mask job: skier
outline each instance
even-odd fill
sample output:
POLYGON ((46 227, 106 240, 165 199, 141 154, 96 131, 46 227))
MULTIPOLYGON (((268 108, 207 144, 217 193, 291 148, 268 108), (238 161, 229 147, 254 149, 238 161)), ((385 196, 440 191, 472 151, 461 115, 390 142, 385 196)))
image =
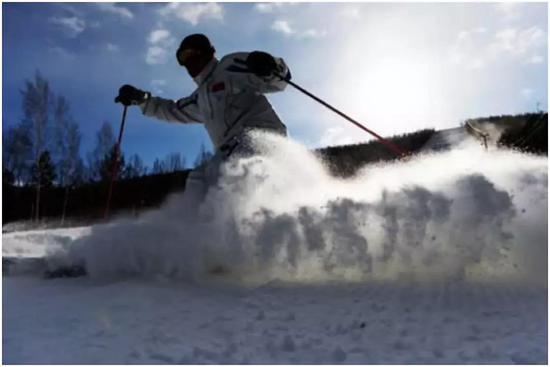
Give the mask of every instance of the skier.
POLYGON ((261 130, 286 135, 286 127, 281 121, 263 93, 283 91, 291 77, 290 71, 283 60, 261 51, 231 53, 218 60, 215 56, 215 49, 204 34, 192 34, 183 39, 176 53, 178 64, 186 68, 198 87, 190 96, 175 101, 158 97, 129 85, 123 85, 120 89, 115 101, 127 106, 138 104, 144 115, 171 122, 186 123, 203 123, 215 148, 215 154, 207 164, 193 170, 188 178, 186 186, 186 198, 194 202, 190 205, 198 205, 204 197, 209 186, 217 182, 220 165, 230 157, 246 156, 254 153, 250 140, 250 131, 261 130), (284 80, 274 75, 274 73, 284 76, 284 80))
MULTIPOLYGON (((192 34, 183 39, 176 53, 177 62, 185 68, 197 85, 197 89, 189 96, 175 101, 154 96, 131 85, 123 85, 114 101, 126 106, 137 105, 145 115, 171 122, 188 123, 203 123, 215 148, 215 154, 207 164, 193 170, 188 177, 184 196, 190 206, 185 207, 197 208, 204 198, 209 186, 217 182, 220 166, 231 157, 241 157, 255 154, 250 139, 250 132, 256 130, 268 131, 286 136, 286 127, 281 121, 264 95, 266 93, 284 90, 291 77, 290 71, 282 59, 274 57, 267 53, 259 51, 231 53, 218 60, 215 56, 215 50, 206 36, 202 34, 192 34), (284 76, 284 80, 274 75, 274 73, 284 76)), ((43 275, 49 278, 84 276, 87 272, 83 264, 57 267, 43 275)), ((193 210, 184 212, 185 216, 194 214, 193 210)))

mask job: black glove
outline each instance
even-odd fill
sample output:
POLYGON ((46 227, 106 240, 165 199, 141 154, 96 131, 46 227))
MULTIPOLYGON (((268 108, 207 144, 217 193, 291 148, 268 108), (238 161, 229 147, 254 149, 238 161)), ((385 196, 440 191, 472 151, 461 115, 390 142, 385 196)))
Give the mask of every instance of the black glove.
POLYGON ((252 51, 248 56, 246 60, 246 64, 250 71, 257 75, 257 76, 264 77, 270 76, 273 72, 277 71, 277 64, 274 58, 269 54, 264 52, 258 51, 252 51))
POLYGON ((125 106, 136 105, 141 103, 145 101, 149 97, 150 93, 141 90, 134 87, 130 85, 123 85, 119 90, 119 95, 115 99, 115 103, 121 103, 125 106))

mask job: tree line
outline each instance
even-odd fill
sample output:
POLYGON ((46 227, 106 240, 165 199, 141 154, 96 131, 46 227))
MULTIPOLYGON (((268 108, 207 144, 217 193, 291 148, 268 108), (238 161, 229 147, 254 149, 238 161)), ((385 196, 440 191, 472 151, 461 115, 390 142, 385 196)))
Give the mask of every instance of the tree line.
MULTIPOLYGON (((345 178, 353 176, 363 165, 384 161, 390 161, 400 159, 387 147, 374 139, 369 142, 338 146, 334 146, 318 149, 316 150, 316 154, 322 159, 332 175, 345 178)), ((417 153, 436 131, 433 129, 424 129, 418 131, 389 137, 388 140, 397 145, 406 152, 411 155, 417 153)))
POLYGON ((502 132, 498 139, 497 144, 499 146, 513 149, 528 153, 543 155, 548 155, 548 113, 544 111, 537 111, 537 112, 514 115, 491 116, 486 118, 475 119, 471 120, 477 123, 481 126, 486 125, 493 125, 502 132))
MULTIPOLYGON (((115 134, 111 123, 105 120, 96 133, 93 149, 85 154, 85 160, 81 155, 82 135, 77 122, 72 115, 69 101, 64 96, 53 91, 48 80, 37 71, 33 80, 27 80, 21 92, 23 119, 3 131, 3 186, 23 188, 28 192, 32 189, 34 198, 30 210, 26 209, 27 213, 31 212, 30 217, 36 220, 40 219, 43 212, 41 202, 46 194, 54 190, 64 189, 61 214, 64 219, 68 203, 70 190, 86 185, 102 186, 110 180, 117 155, 115 134)), ((185 171, 187 166, 186 158, 179 151, 154 160, 152 167, 148 167, 138 154, 133 154, 127 160, 123 153, 118 154, 118 179, 129 180, 150 175, 155 176, 185 171)), ((198 165, 209 159, 211 153, 202 145, 194 164, 198 165)))
MULTIPOLYGON (((102 219, 108 187, 116 157, 116 140, 111 124, 105 121, 96 133, 94 148, 82 158, 80 145, 82 137, 77 123, 72 116, 68 100, 52 91, 47 80, 37 72, 34 80, 26 82, 25 87, 21 92, 23 97, 23 119, 3 133, 3 223, 19 220, 50 218, 60 218, 62 224, 66 217, 81 219, 85 221, 102 219)), ((155 159, 152 167, 147 167, 137 153, 126 159, 122 153, 119 157, 119 173, 111 206, 112 212, 129 211, 138 214, 142 210, 160 205, 170 193, 184 189, 189 170, 184 157, 179 153, 171 153, 164 157, 155 159)), ((547 154, 548 140, 548 114, 543 112, 511 116, 495 116, 470 120, 482 126, 486 123, 496 126, 503 131, 497 145, 538 154, 547 154)), ((393 153, 377 141, 371 141, 366 143, 322 148, 315 151, 336 177, 351 177, 365 164, 398 159, 393 153)), ((387 138, 410 154, 418 153, 434 133, 432 128, 387 138)), ((204 163, 212 156, 202 145, 194 163, 195 167, 204 163)))

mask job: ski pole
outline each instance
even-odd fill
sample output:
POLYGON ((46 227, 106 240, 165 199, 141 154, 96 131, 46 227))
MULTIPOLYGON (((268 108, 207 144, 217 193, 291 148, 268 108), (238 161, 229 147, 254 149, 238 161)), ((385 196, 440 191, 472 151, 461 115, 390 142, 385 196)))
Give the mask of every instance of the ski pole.
POLYGON ((381 143, 385 145, 394 153, 399 157, 406 155, 406 152, 393 143, 374 132, 347 115, 311 93, 306 90, 290 80, 284 77, 280 73, 275 72, 274 74, 278 77, 286 82, 298 90, 331 110, 355 125, 373 136, 378 139, 381 143))
POLYGON ((120 148, 124 129, 127 110, 127 106, 125 105, 123 110, 122 119, 120 127, 118 139, 114 151, 114 160, 112 169, 110 182, 107 199, 104 215, 104 218, 108 218, 113 189, 116 177, 118 173, 119 164, 120 148))

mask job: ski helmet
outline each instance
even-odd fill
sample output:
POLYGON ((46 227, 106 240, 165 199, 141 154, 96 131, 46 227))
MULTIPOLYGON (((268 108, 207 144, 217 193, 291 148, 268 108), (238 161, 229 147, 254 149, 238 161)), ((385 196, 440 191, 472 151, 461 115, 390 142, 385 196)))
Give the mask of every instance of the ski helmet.
POLYGON ((178 49, 176 54, 179 61, 180 59, 179 55, 186 50, 191 50, 200 51, 201 53, 214 55, 215 49, 211 44, 208 38, 203 34, 191 34, 183 39, 178 49))

